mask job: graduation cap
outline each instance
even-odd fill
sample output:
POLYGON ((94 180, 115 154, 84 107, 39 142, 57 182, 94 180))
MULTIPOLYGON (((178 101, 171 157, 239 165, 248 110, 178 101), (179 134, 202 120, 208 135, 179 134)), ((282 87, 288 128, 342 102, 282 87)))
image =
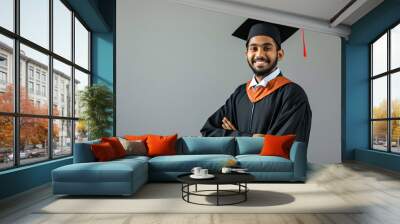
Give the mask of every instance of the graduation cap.
MULTIPOLYGON (((247 42, 251 37, 263 34, 266 35, 271 36, 279 46, 297 31, 300 28, 296 28, 279 24, 272 23, 253 19, 249 18, 238 27, 232 34, 232 36, 239 38, 247 42)), ((306 50, 305 46, 304 33, 303 29, 301 29, 302 39, 303 41, 304 57, 306 57, 306 50)))
MULTIPOLYGON (((233 33, 232 35, 243 40, 247 41, 249 36, 249 32, 253 30, 253 34, 260 32, 266 32, 269 34, 274 35, 275 32, 276 34, 276 28, 275 30, 276 27, 278 31, 277 35, 279 35, 280 41, 280 43, 282 43, 295 33, 298 29, 298 28, 291 27, 278 24, 271 23, 253 19, 248 19, 240 25, 233 33), (262 26, 257 27, 256 25, 252 30, 251 28, 257 24, 264 24, 264 27, 262 26)), ((275 39, 276 37, 271 36, 275 39)))

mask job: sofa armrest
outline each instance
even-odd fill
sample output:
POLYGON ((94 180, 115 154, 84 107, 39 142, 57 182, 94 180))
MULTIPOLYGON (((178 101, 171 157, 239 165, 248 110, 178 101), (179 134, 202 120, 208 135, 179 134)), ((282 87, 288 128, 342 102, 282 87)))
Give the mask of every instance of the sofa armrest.
POLYGON ((100 143, 100 141, 99 140, 96 140, 92 141, 77 143, 74 144, 73 163, 78 163, 95 162, 96 160, 91 150, 91 145, 94 144, 100 143))
POLYGON ((290 159, 293 163, 294 168, 293 166, 294 180, 297 181, 304 181, 306 180, 307 166, 307 148, 304 142, 295 141, 292 145, 291 147, 290 154, 290 159))

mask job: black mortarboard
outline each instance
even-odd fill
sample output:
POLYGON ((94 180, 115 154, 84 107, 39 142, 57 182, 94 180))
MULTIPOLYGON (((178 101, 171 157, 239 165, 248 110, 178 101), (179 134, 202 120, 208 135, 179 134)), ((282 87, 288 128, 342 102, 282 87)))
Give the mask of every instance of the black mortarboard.
POLYGON ((243 23, 236 29, 232 35, 241 39, 247 41, 252 37, 262 34, 267 35, 272 37, 279 46, 299 29, 297 28, 291 27, 278 24, 271 23, 253 19, 248 19, 243 23))

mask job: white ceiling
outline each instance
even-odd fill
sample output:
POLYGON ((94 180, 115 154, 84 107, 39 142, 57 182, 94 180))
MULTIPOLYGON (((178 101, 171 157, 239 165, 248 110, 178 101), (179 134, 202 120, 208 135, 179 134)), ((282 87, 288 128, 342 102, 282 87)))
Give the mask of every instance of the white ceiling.
POLYGON ((172 1, 191 6, 249 18, 257 19, 294 27, 307 29, 313 31, 345 37, 348 37, 351 32, 351 25, 357 21, 381 3, 384 0, 356 0, 334 21, 330 21, 348 4, 353 0, 170 0, 172 1))
POLYGON ((269 9, 277 10, 282 12, 286 12, 303 16, 325 20, 329 20, 352 0, 228 0, 226 1, 251 5, 269 9))
MULTIPOLYGON (((259 7, 266 9, 276 10, 282 12, 323 20, 328 21, 332 18, 343 8, 352 1, 350 0, 224 0, 228 2, 232 2, 259 7)), ((384 0, 368 0, 365 4, 345 20, 344 20, 342 24, 347 25, 351 25, 355 22, 361 17, 367 13, 383 1, 384 0)))

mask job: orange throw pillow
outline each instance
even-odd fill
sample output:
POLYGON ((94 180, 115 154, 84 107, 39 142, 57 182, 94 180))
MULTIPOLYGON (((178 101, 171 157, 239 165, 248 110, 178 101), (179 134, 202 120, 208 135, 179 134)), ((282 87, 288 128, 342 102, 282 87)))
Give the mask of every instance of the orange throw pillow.
POLYGON ((109 161, 117 158, 117 157, 113 148, 111 144, 107 142, 103 142, 98 144, 93 144, 91 145, 91 149, 97 161, 101 161, 99 162, 105 161, 109 161))
POLYGON ((117 137, 103 137, 101 140, 101 142, 106 142, 110 143, 110 144, 114 150, 117 157, 118 158, 125 157, 126 155, 126 151, 121 143, 117 137))
POLYGON ((148 136, 148 135, 137 136, 133 135, 125 135, 124 138, 131 141, 142 140, 140 141, 146 142, 146 140, 148 136))
POLYGON ((285 135, 283 136, 269 135, 268 134, 264 136, 264 142, 263 147, 260 153, 260 155, 265 156, 278 156, 283 157, 287 159, 290 159, 290 149, 296 137, 296 135, 285 135))
POLYGON ((177 134, 170 136, 165 136, 151 135, 147 137, 148 155, 152 157, 156 156, 167 155, 175 155, 176 153, 176 148, 177 134))

